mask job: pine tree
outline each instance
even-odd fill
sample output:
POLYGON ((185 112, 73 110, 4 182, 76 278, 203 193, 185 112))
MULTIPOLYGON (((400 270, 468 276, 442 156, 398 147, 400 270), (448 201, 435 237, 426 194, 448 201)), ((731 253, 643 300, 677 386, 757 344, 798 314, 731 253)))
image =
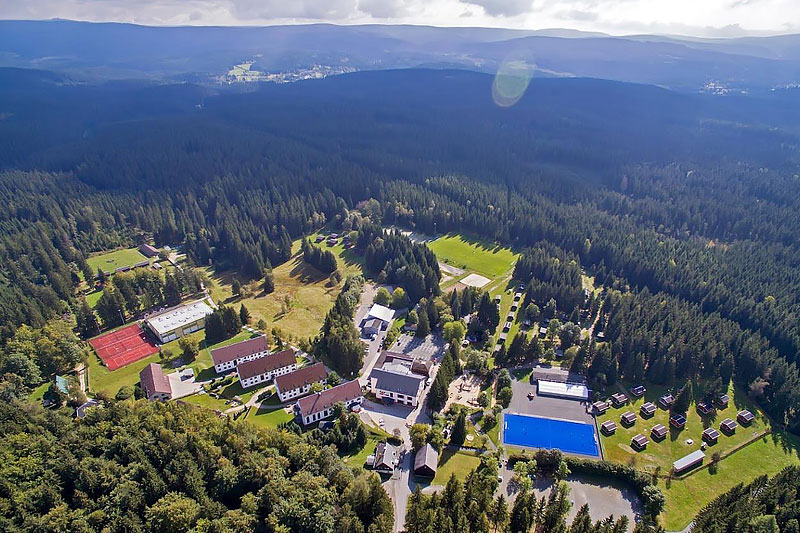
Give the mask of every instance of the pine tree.
POLYGON ((673 404, 673 411, 680 413, 686 413, 688 410, 693 399, 693 388, 692 381, 688 380, 678 393, 673 404))
POLYGON ((78 329, 82 338, 89 338, 99 334, 100 330, 97 318, 89 306, 85 298, 81 302, 76 316, 78 329))
POLYGON ((430 334, 431 330, 427 310, 421 307, 418 310, 418 321, 416 333, 416 337, 425 337, 430 334))
POLYGON ((249 311, 245 305, 241 304, 240 308, 239 313, 240 320, 243 325, 248 325, 251 321, 251 316, 249 311))
POLYGON ((240 296, 241 294, 241 284, 237 278, 234 278, 232 282, 232 294, 236 296, 240 296))
POLYGON ((466 412, 462 409, 459 414, 454 425, 452 432, 451 438, 451 442, 457 446, 461 446, 465 441, 467 433, 466 420, 466 412))
POLYGON ((264 279, 262 286, 265 294, 270 294, 274 292, 275 288, 274 276, 272 270, 268 270, 265 274, 264 279))

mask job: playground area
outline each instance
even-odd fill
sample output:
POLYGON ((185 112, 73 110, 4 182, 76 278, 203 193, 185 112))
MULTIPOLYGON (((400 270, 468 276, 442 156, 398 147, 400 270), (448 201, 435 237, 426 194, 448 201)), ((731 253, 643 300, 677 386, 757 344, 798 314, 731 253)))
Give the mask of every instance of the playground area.
POLYGON ((470 407, 478 407, 477 398, 481 391, 481 378, 474 374, 465 374, 454 380, 450 385, 448 389, 448 400, 445 409, 452 404, 466 405, 470 407))

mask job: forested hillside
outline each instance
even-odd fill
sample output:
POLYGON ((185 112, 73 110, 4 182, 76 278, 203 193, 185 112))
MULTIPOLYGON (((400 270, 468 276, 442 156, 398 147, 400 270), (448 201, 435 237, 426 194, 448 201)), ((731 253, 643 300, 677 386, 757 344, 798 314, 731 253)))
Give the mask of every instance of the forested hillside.
POLYGON ((393 507, 376 474, 353 470, 341 462, 333 446, 319 447, 290 432, 258 429, 246 423, 222 420, 209 411, 182 405, 141 402, 121 402, 91 411, 85 420, 74 422, 67 414, 11 406, 4 402, 0 407, 3 461, 0 467, 0 528, 4 531, 142 531, 273 532, 292 531, 312 533, 354 532, 387 533, 392 531, 393 507))
MULTIPOLYGON (((191 260, 255 278, 288 258, 290 241, 336 219, 363 200, 377 199, 380 223, 410 227, 429 234, 457 231, 500 241, 520 248, 555 245, 612 285, 635 292, 614 302, 609 325, 623 364, 630 353, 668 362, 658 348, 634 349, 645 338, 669 336, 643 326, 615 326, 615 317, 627 316, 635 324, 694 322, 705 327, 686 329, 687 352, 710 348, 706 366, 733 360, 746 384, 764 378, 763 395, 771 413, 797 429, 800 392, 796 365, 800 348, 800 254, 797 129, 800 107, 784 95, 720 97, 676 94, 659 88, 585 79, 535 79, 514 108, 500 108, 491 101, 491 77, 469 72, 412 70, 364 73, 284 86, 270 86, 245 94, 211 94, 195 86, 112 85, 102 90, 37 73, 4 71, 0 128, 0 198, 7 207, 0 214, 0 330, 5 338, 22 322, 36 326, 77 304, 71 296, 80 259, 93 251, 134 242, 140 232, 152 232, 158 245, 184 242, 191 260), (670 316, 644 318, 644 309, 629 298, 660 298, 670 316)), ((433 293, 435 266, 429 266, 430 280, 413 273, 420 295, 433 293)), ((387 264, 382 251, 363 242, 372 269, 387 264)), ((696 365, 698 358, 669 354, 684 365, 696 365)), ((574 273, 565 272, 563 288, 574 273)))

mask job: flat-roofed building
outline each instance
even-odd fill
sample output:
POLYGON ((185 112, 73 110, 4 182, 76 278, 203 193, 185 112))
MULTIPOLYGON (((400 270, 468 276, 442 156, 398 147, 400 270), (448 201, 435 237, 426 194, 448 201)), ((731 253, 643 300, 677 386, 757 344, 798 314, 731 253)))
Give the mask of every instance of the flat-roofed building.
POLYGON ((703 460, 705 457, 704 451, 697 450, 677 460, 673 464, 674 473, 681 473, 695 466, 702 464, 703 460))
POLYGON ((316 364, 308 366, 280 376, 275 378, 276 391, 281 402, 285 402, 305 395, 311 392, 312 386, 316 383, 324 385, 327 379, 327 373, 322 363, 316 363, 316 364))
POLYGON ((581 384, 554 382, 555 381, 537 380, 537 389, 539 395, 559 397, 563 398, 587 401, 589 397, 589 388, 581 384))
POLYGON ((304 426, 308 425, 322 420, 332 415, 335 404, 341 402, 348 408, 352 408, 356 405, 360 405, 363 401, 363 395, 361 387, 357 380, 352 380, 326 390, 300 398, 297 403, 295 408, 304 426))
POLYGON ((140 385, 145 397, 149 400, 154 401, 165 401, 171 399, 172 395, 172 390, 169 380, 164 374, 161 365, 156 363, 149 363, 140 373, 140 385))
POLYGON ((269 346, 266 336, 262 335, 260 336, 211 350, 212 362, 217 373, 224 373, 235 369, 239 364, 266 356, 269 352, 269 346))
POLYGON ((206 317, 214 311, 203 300, 198 300, 169 309, 153 316, 148 317, 144 322, 146 326, 158 339, 162 343, 166 343, 204 328, 206 317))
POLYGON ((651 429, 651 435, 654 440, 660 440, 666 437, 668 432, 667 427, 662 424, 658 424, 651 429))
POLYGON ((297 368, 297 362, 294 350, 288 349, 239 364, 236 368, 240 384, 245 389, 271 380, 272 378, 295 371, 297 368))

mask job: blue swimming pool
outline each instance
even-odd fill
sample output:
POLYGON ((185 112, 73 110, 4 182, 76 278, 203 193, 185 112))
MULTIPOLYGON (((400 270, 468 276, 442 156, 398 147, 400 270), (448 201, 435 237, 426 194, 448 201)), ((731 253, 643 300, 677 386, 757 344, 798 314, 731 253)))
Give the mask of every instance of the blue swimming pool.
POLYGON ((548 449, 558 449, 564 452, 592 456, 599 456, 594 428, 591 424, 551 419, 525 415, 511 414, 505 414, 503 425, 503 444, 548 449))

